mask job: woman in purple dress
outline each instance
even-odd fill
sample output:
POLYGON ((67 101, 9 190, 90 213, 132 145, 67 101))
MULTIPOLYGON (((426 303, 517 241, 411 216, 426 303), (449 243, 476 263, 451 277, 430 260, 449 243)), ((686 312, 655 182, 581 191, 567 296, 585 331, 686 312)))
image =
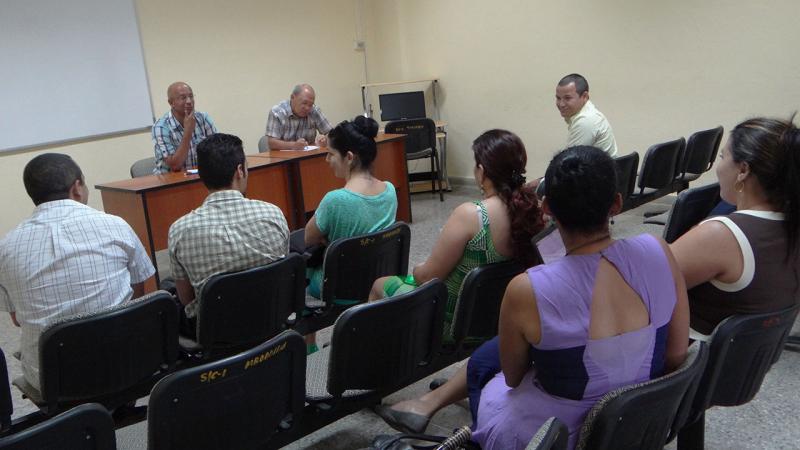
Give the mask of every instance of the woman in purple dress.
POLYGON ((614 162, 608 155, 594 147, 573 147, 561 152, 551 161, 545 176, 544 212, 554 217, 567 251, 563 259, 531 269, 510 281, 501 308, 498 339, 484 345, 482 360, 488 350, 497 349, 501 371, 470 361, 467 371, 472 403, 477 403, 477 416, 473 438, 485 449, 523 449, 542 423, 554 415, 566 423, 570 432, 570 447, 574 446, 580 426, 590 408, 606 393, 621 386, 642 382, 669 372, 682 363, 687 352, 689 312, 685 285, 672 255, 663 240, 646 234, 616 241, 609 236, 608 218, 620 211, 621 197, 616 191, 614 162))

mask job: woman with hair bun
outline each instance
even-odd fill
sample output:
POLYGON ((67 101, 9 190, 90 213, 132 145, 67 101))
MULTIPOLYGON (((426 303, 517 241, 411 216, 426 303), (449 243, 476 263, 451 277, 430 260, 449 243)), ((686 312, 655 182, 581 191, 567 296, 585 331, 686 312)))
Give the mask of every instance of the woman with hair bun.
MULTIPOLYGON (((306 247, 317 245, 325 245, 338 239, 374 232, 386 228, 395 222, 397 207, 397 197, 395 189, 391 182, 379 180, 373 176, 371 170, 377 151, 375 139, 378 129, 378 123, 373 119, 357 115, 353 121, 343 121, 328 133, 328 144, 326 160, 337 177, 345 179, 345 187, 327 193, 321 201, 313 216, 306 225, 304 238, 306 247)), ((309 287, 307 292, 315 298, 321 298, 322 267, 308 268, 309 287)), ((310 352, 316 347, 313 342, 309 342, 310 352)))
POLYGON ((689 289, 692 336, 697 339, 705 339, 723 319, 735 314, 750 314, 775 311, 790 307, 800 301, 800 263, 797 258, 800 233, 800 130, 794 125, 793 116, 788 120, 755 118, 744 121, 733 129, 727 142, 719 154, 720 161, 716 167, 722 199, 736 206, 736 211, 726 216, 713 217, 706 220, 679 238, 671 247, 689 289))

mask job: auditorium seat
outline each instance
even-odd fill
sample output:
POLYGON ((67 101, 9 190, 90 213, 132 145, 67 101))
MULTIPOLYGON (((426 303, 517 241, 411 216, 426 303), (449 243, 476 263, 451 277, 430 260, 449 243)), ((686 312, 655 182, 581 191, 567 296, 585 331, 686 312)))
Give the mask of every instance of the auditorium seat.
POLYGON ((332 325, 340 313, 346 309, 367 300, 374 281, 382 276, 407 274, 411 236, 409 226, 403 222, 397 222, 385 229, 373 233, 335 240, 325 249, 323 261, 323 280, 321 288, 321 307, 313 303, 307 304, 308 309, 295 328, 302 334, 307 334, 332 325))
POLYGON ((656 199, 672 193, 674 189, 673 183, 679 171, 679 161, 685 146, 685 138, 652 145, 647 151, 642 162, 635 191, 629 198, 629 203, 625 208, 630 209, 635 208, 656 199))
POLYGON ((437 353, 441 344, 444 310, 447 300, 447 290, 442 282, 435 279, 407 293, 350 308, 339 316, 334 325, 331 344, 308 357, 306 399, 310 402, 321 402, 334 403, 339 400, 354 397, 376 390, 382 390, 387 393, 414 381, 422 366, 429 363, 437 353))
POLYGON ((689 450, 704 449, 705 411, 714 406, 738 406, 747 403, 756 396, 767 373, 780 356, 789 333, 800 309, 800 304, 781 311, 770 313, 731 316, 718 325, 711 335, 709 349, 709 360, 700 380, 688 420, 678 434, 678 450, 689 450))
POLYGON ((630 198, 634 191, 636 184, 637 173, 639 161, 639 155, 636 151, 624 156, 614 158, 617 174, 617 192, 621 194, 623 202, 623 207, 620 212, 627 211, 630 207, 630 198))
POLYGON ((609 450, 662 450, 672 430, 676 426, 675 419, 680 420, 682 409, 687 407, 705 367, 709 351, 706 343, 696 342, 690 346, 685 361, 673 372, 649 381, 616 389, 603 396, 588 413, 579 433, 576 449, 609 450))
MULTIPOLYGON (((720 189, 718 182, 707 185, 693 188, 681 192, 670 210, 667 217, 663 233, 663 237, 667 243, 671 243, 675 241, 683 234, 703 220, 720 201, 719 193, 720 189)), ((649 223, 646 219, 645 223, 649 223)))
POLYGON ((110 414, 103 406, 96 403, 89 403, 80 405, 47 420, 20 431, 0 438, 0 450, 59 450, 63 449, 76 450, 113 450, 117 449, 114 428, 114 422, 110 414))
POLYGON ((566 450, 568 447, 568 431, 566 426, 562 421, 555 417, 550 417, 539 429, 529 443, 525 450, 566 450))
POLYGON ((148 393, 156 381, 171 371, 176 361, 178 348, 178 310, 170 294, 164 291, 157 291, 110 309, 88 314, 82 314, 64 318, 43 330, 39 343, 41 390, 37 390, 22 377, 15 379, 14 384, 47 415, 52 415, 78 404, 96 402, 111 410, 134 401, 148 393))
POLYGON ((152 390, 147 417, 147 434, 148 448, 161 450, 182 449, 194 450, 278 448, 270 443, 280 434, 294 432, 303 418, 306 358, 303 338, 294 331, 285 331, 277 336, 249 350, 227 358, 175 372, 161 380, 152 390))
POLYGON ((198 300, 197 340, 181 337, 181 346, 193 361, 206 361, 246 350, 263 342, 294 325, 304 309, 305 289, 305 260, 296 253, 291 253, 285 257, 267 265, 236 272, 215 275, 205 283, 198 300))

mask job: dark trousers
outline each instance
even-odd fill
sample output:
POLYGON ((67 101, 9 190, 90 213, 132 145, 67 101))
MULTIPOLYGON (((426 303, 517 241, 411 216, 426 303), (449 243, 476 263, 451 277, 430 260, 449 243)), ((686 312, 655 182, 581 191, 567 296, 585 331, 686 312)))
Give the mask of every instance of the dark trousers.
POLYGON ((477 423, 477 417, 478 407, 483 387, 501 370, 499 355, 499 351, 498 336, 480 345, 472 354, 468 360, 467 369, 467 377, 468 395, 473 424, 477 423))

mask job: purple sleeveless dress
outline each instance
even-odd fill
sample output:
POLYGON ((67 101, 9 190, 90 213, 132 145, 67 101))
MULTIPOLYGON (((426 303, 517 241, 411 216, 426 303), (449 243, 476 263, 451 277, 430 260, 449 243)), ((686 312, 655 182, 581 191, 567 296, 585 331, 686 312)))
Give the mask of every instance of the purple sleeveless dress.
POLYGON ((661 246, 653 236, 643 234, 633 238, 617 241, 600 253, 568 256, 553 263, 532 268, 526 271, 535 293, 541 321, 541 342, 532 349, 534 365, 516 389, 507 387, 502 371, 489 381, 483 389, 479 403, 477 421, 472 439, 485 449, 524 449, 538 429, 549 417, 556 416, 569 427, 569 448, 574 448, 582 422, 589 409, 605 394, 615 388, 648 380, 662 374, 668 325, 676 302, 676 290, 667 258, 661 246), (613 264, 626 282, 642 299, 649 313, 651 323, 644 328, 612 337, 595 340, 589 338, 590 307, 595 276, 602 256, 613 264))

